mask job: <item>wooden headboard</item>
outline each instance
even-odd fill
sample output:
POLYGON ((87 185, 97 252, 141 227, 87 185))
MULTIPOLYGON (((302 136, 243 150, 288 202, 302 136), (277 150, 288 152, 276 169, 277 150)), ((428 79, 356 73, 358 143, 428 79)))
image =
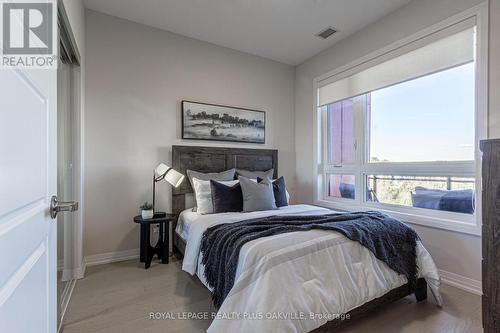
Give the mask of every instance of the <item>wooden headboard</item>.
MULTIPOLYGON (((172 167, 185 175, 187 169, 205 173, 214 172, 221 172, 232 168, 236 168, 254 171, 266 171, 274 167, 274 179, 278 174, 278 150, 262 149, 232 148, 189 146, 172 146, 172 167)), ((185 194, 194 193, 190 183, 187 178, 178 188, 173 189, 172 198, 172 212, 177 215, 186 208, 185 201, 185 194)))
MULTIPOLYGON (((172 146, 172 167, 185 175, 187 169, 205 173, 214 172, 219 172, 234 168, 243 169, 253 171, 266 171, 274 167, 274 179, 278 174, 278 150, 262 149, 232 148, 206 147, 193 146, 172 146)), ((186 194, 192 194, 193 190, 187 176, 184 181, 178 188, 174 188, 172 194, 172 213, 177 214, 186 209, 186 194)), ((186 242, 177 234, 176 229, 177 221, 172 222, 173 236, 173 252, 183 256, 185 250, 186 242)))

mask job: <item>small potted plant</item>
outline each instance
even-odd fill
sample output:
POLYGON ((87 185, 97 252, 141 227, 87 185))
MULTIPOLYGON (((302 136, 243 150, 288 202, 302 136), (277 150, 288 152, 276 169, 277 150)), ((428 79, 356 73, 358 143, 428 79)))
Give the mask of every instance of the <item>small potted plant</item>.
POLYGON ((153 210, 153 206, 147 202, 144 203, 144 204, 140 206, 141 210, 141 214, 143 219, 148 219, 153 218, 154 214, 153 210))

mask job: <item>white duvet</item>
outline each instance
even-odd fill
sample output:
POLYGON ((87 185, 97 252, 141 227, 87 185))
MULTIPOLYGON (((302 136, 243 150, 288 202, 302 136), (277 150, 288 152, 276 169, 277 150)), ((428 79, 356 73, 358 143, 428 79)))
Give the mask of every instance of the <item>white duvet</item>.
MULTIPOLYGON (((385 263, 377 259, 368 249, 336 232, 319 230, 287 233, 253 240, 244 245, 240 253, 234 286, 224 301, 207 332, 308 332, 341 315, 406 283, 407 279, 389 268, 385 263)), ((260 217, 283 214, 306 215, 319 215, 333 212, 326 209, 308 205, 292 205, 278 210, 246 213, 231 213, 204 215, 188 211, 182 212, 176 231, 187 241, 182 269, 192 275, 196 274, 203 283, 207 285, 201 260, 200 245, 203 232, 208 228, 216 224, 229 223, 260 217)), ((439 288, 440 281, 437 269, 430 255, 419 241, 417 247, 419 275, 425 278, 438 304, 442 304, 439 288)))

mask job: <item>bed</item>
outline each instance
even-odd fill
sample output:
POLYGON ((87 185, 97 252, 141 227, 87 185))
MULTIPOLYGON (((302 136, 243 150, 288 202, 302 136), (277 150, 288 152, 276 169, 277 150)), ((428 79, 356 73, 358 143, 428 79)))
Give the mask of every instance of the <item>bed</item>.
MULTIPOLYGON (((414 293, 418 301, 426 300, 428 284, 438 304, 442 304, 439 292, 439 277, 434 261, 419 241, 417 248, 417 262, 419 269, 419 278, 416 285, 411 287, 405 277, 396 273, 361 245, 348 239, 339 233, 322 230, 311 230, 303 232, 286 233, 254 240, 244 245, 239 255, 235 283, 209 328, 208 332, 234 331, 307 332, 326 332, 349 321, 362 316, 374 309, 414 293)), ((193 191, 188 181, 173 191, 173 212, 180 215, 174 226, 173 244, 175 253, 183 258, 182 269, 189 274, 194 275, 209 288, 203 274, 204 269, 200 249, 201 236, 208 227, 223 223, 232 223, 253 218, 275 215, 320 215, 333 212, 324 208, 308 205, 290 205, 276 210, 245 213, 227 213, 202 215, 190 210, 190 197, 193 191)), ((201 172, 218 172, 232 168, 259 171, 274 169, 274 178, 278 175, 277 150, 180 146, 173 146, 173 168, 184 173, 189 169, 201 172)))

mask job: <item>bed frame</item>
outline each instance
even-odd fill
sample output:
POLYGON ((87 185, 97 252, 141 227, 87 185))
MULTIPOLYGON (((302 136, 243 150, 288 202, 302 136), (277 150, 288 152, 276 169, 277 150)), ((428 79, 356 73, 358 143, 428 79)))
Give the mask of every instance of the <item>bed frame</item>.
MULTIPOLYGON (((219 172, 233 168, 255 171, 266 171, 274 167, 274 177, 278 177, 278 151, 266 149, 228 148, 189 146, 172 146, 172 167, 185 175, 188 169, 200 172, 219 172)), ((409 295, 414 294, 418 302, 427 299, 427 285, 424 279, 418 279, 416 287, 412 289, 409 284, 393 289, 381 297, 373 300, 349 312, 350 320, 332 320, 311 332, 318 333, 329 332, 333 329, 348 323, 354 319, 358 319, 370 312, 409 295)), ((186 208, 186 195, 194 193, 189 181, 184 181, 180 187, 173 190, 172 199, 172 212, 177 215, 186 208)), ((177 220, 172 223, 173 232, 173 248, 174 254, 182 258, 185 252, 186 243, 175 230, 177 224, 177 220)))

